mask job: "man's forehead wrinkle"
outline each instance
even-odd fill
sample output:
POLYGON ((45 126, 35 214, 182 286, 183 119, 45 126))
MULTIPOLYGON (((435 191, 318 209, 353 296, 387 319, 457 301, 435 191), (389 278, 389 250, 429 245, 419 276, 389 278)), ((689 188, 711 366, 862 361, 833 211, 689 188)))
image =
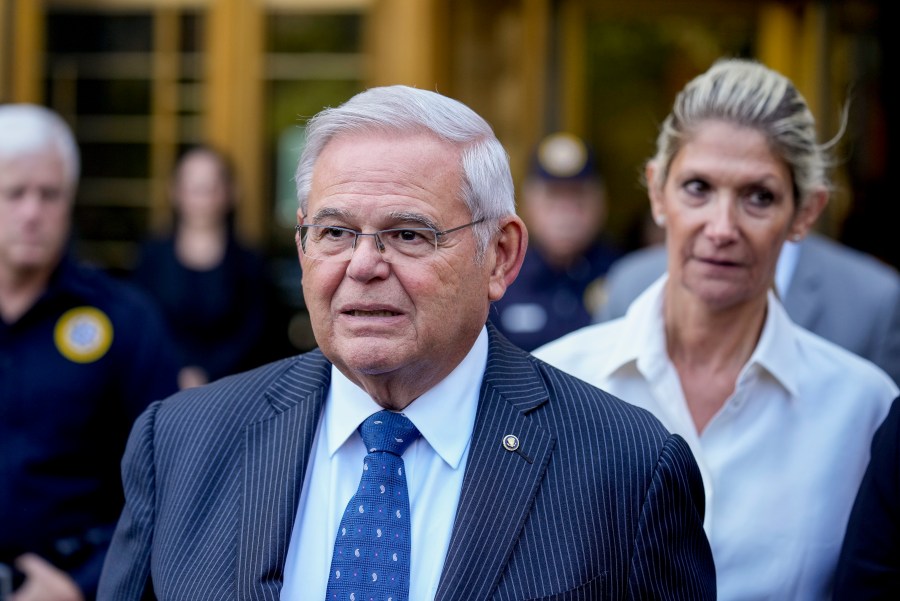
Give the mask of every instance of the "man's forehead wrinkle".
POLYGON ((362 180, 354 178, 350 178, 320 187, 315 196, 332 198, 343 197, 347 198, 360 197, 406 198, 419 201, 434 199, 435 191, 428 188, 428 181, 419 182, 394 174, 389 178, 362 180))
MULTIPOLYGON (((312 189, 310 199, 321 208, 311 213, 318 219, 333 217, 350 221, 361 216, 358 212, 368 206, 373 208, 382 207, 380 227, 392 227, 389 222, 412 222, 438 229, 439 215, 428 209, 422 210, 423 205, 437 206, 448 193, 457 199, 458 191, 445 190, 449 183, 436 188, 434 180, 449 177, 448 169, 453 171, 453 181, 459 181, 458 166, 454 161, 448 164, 447 155, 428 146, 418 153, 403 151, 395 161, 391 152, 381 158, 359 153, 364 151, 348 139, 340 148, 328 146, 318 167, 314 168, 312 189)), ((395 139, 398 146, 407 144, 413 136, 404 135, 395 139)))
POLYGON ((378 170, 360 170, 353 172, 343 172, 339 178, 334 178, 329 182, 319 182, 319 195, 327 195, 365 193, 376 193, 381 194, 381 189, 423 192, 427 193, 430 176, 421 172, 399 172, 386 169, 384 171, 378 170))

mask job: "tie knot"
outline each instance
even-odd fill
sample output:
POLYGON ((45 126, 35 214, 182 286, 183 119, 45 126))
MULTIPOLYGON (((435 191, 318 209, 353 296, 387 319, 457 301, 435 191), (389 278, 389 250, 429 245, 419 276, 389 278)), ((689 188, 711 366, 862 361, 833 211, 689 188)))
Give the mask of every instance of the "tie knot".
POLYGON ((359 429, 365 445, 369 453, 379 451, 388 452, 401 457, 403 452, 421 435, 409 419, 402 414, 384 410, 372 415, 363 422, 359 429))

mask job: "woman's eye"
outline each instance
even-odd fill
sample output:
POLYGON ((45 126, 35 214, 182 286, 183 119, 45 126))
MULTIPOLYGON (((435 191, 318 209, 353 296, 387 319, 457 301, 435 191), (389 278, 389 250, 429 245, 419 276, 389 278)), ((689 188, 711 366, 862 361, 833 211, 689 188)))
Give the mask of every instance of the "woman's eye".
POLYGON ((753 206, 760 207, 767 207, 771 205, 775 202, 775 195, 770 191, 766 189, 758 189, 750 192, 749 196, 749 200, 753 206))

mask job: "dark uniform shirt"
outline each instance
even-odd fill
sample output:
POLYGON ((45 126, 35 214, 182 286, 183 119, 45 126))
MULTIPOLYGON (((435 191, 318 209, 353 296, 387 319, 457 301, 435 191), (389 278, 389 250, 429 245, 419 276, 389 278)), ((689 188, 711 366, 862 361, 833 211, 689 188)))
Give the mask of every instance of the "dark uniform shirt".
POLYGON ((0 562, 9 563, 22 552, 36 552, 70 574, 90 599, 94 594, 104 554, 123 503, 120 479, 120 461, 133 419, 152 401, 169 395, 177 390, 177 366, 159 310, 140 292, 101 273, 64 259, 54 274, 43 296, 15 323, 0 322, 0 542, 0 562))
POLYGON ((510 341, 524 349, 530 351, 592 322, 592 310, 602 296, 602 281, 612 262, 619 257, 619 253, 601 243, 596 243, 566 270, 559 270, 547 263, 536 247, 529 248, 518 277, 506 292, 502 299, 494 303, 490 312, 490 320, 510 341))

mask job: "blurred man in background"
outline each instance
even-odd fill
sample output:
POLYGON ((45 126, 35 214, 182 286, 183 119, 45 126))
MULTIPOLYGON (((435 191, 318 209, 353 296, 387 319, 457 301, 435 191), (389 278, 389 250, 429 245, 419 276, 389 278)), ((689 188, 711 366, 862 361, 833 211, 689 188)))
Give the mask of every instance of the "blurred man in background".
POLYGON ((522 187, 522 208, 531 241, 520 276, 491 311, 492 322, 515 344, 529 350, 591 323, 591 314, 597 305, 603 276, 618 255, 617 251, 599 239, 606 217, 607 210, 604 186, 592 151, 583 140, 570 133, 561 132, 548 135, 534 151, 528 175, 522 187))
POLYGON ((118 466, 133 419, 153 400, 175 392, 177 369, 159 312, 144 296, 105 275, 77 264, 67 253, 73 202, 79 174, 79 152, 71 130, 57 114, 34 105, 0 105, 0 264, 0 520, 0 570, 18 586, 12 601, 81 600, 94 598, 101 568, 123 500, 118 466))

